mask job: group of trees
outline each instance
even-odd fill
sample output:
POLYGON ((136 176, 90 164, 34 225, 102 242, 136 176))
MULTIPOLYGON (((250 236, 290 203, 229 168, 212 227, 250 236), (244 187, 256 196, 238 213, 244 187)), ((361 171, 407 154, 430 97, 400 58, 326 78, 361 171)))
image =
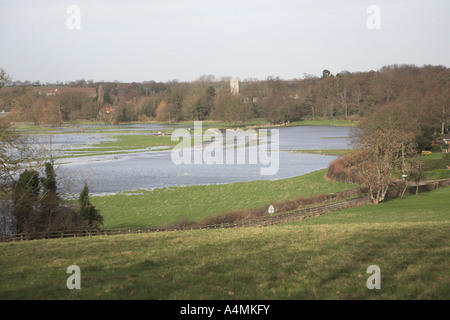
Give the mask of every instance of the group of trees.
POLYGON ((27 234, 50 233, 55 231, 97 229, 102 223, 103 219, 100 213, 90 202, 88 185, 85 185, 79 196, 79 203, 69 203, 62 198, 57 189, 57 176, 52 161, 43 162, 40 158, 46 159, 44 150, 31 148, 32 144, 24 137, 17 134, 4 119, 0 119, 0 236, 10 233, 22 233, 27 234))
POLYGON ((63 203, 61 198, 57 191, 57 185, 56 176, 53 164, 50 162, 45 163, 45 174, 42 178, 36 169, 26 169, 21 172, 19 178, 13 182, 11 187, 12 209, 12 229, 17 233, 31 234, 44 233, 50 233, 55 231, 76 230, 98 228, 102 223, 103 219, 98 210, 90 203, 88 186, 86 184, 80 195, 78 206, 69 205, 63 203))
POLYGON ((369 89, 370 95, 365 99, 364 114, 353 137, 353 152, 332 162, 327 173, 328 177, 335 180, 355 182, 368 189, 368 193, 373 203, 378 203, 386 199, 387 192, 394 185, 403 186, 403 194, 410 183, 415 183, 417 193, 419 182, 424 179, 426 164, 419 156, 422 150, 431 148, 434 139, 447 133, 450 119, 450 75, 449 70, 443 67, 435 67, 427 66, 420 68, 409 66, 390 66, 382 69, 377 76, 380 81, 377 85, 373 84, 369 89))
POLYGON ((234 124, 256 118, 263 118, 274 124, 281 124, 299 120, 306 117, 334 118, 363 117, 369 116, 376 122, 371 125, 376 126, 377 117, 388 117, 390 126, 395 127, 399 125, 407 126, 418 135, 425 137, 437 132, 441 134, 448 130, 450 70, 442 66, 390 65, 376 71, 352 73, 345 71, 333 75, 329 70, 324 70, 321 77, 305 75, 300 79, 286 80, 270 76, 266 80, 246 79, 240 82, 239 94, 231 94, 229 78, 216 79, 213 75, 203 76, 193 82, 183 82, 173 81, 164 83, 151 81, 136 83, 72 81, 69 86, 60 88, 60 95, 53 96, 39 95, 40 89, 32 86, 10 87, 0 94, 0 107, 11 112, 11 118, 15 121, 29 121, 37 123, 52 122, 57 125, 63 121, 90 120, 94 119, 109 122, 148 121, 217 120, 234 124))
MULTIPOLYGON (((57 231, 98 228, 102 223, 103 219, 99 212, 90 202, 88 186, 86 184, 80 194, 78 204, 69 204, 63 200, 57 189, 57 179, 55 169, 52 161, 44 160, 49 158, 44 149, 39 147, 39 144, 33 144, 28 137, 22 136, 10 126, 10 118, 0 116, 0 238, 9 233, 22 233, 26 234, 47 233, 57 231)), ((0 68, 0 90, 7 79, 6 73, 0 68)))
MULTIPOLYGON (((450 119, 450 69, 442 66, 389 65, 377 71, 351 73, 344 71, 334 75, 328 70, 323 70, 321 77, 306 75, 301 79, 285 80, 269 76, 266 80, 246 79, 240 82, 239 93, 235 94, 230 89, 230 78, 216 79, 213 75, 199 77, 196 81, 181 83, 175 80, 166 83, 150 81, 138 83, 75 81, 62 88, 57 95, 43 95, 33 86, 12 86, 0 92, 0 108, 10 112, 9 120, 60 125, 63 121, 90 120, 102 120, 106 122, 153 121, 210 120, 224 121, 234 126, 251 119, 262 118, 273 124, 285 124, 308 117, 319 118, 345 118, 356 117, 360 123, 355 145, 357 152, 332 164, 328 173, 337 177, 354 180, 371 189, 372 202, 376 203, 384 199, 388 187, 399 175, 418 181, 422 178, 423 165, 416 155, 422 150, 430 148, 433 139, 448 132, 450 119)), ((0 70, 0 87, 8 83, 5 71, 0 70)), ((3 134, 5 143, 12 141, 5 130, 3 134)))
POLYGON ((347 155, 337 159, 330 164, 327 173, 328 178, 343 182, 350 182, 360 184, 363 188, 367 188, 367 193, 372 203, 377 204, 386 199, 387 193, 394 184, 403 188, 403 194, 412 181, 418 186, 419 182, 424 178, 425 167, 423 162, 420 158, 416 143, 413 136, 410 132, 400 129, 379 128, 369 131, 362 127, 356 130, 353 134, 353 150, 347 155))

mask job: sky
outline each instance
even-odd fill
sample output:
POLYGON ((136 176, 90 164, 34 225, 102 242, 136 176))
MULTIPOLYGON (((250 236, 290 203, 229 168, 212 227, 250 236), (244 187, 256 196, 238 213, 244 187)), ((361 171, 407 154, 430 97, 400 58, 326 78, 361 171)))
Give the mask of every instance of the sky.
POLYGON ((375 71, 386 65, 402 64, 450 66, 450 42, 447 37, 450 30, 450 1, 446 0, 251 0, 163 0, 125 0, 0 0, 0 67, 7 71, 13 80, 50 82, 79 80, 135 82, 148 81, 193 81, 202 75, 213 75, 217 78, 226 77, 243 80, 251 78, 263 80, 270 76, 285 79, 299 79, 307 74, 320 76, 325 68, 335 74, 343 71, 356 72, 375 71))

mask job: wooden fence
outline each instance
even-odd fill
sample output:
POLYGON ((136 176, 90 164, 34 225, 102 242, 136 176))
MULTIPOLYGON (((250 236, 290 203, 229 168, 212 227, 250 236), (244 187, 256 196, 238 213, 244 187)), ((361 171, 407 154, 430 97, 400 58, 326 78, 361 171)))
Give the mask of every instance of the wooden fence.
MULTIPOLYGON (((63 231, 47 233, 43 232, 34 234, 16 234, 0 236, 0 242, 20 241, 24 240, 47 239, 110 235, 133 234, 159 232, 172 231, 195 230, 226 228, 236 228, 256 226, 262 226, 278 224, 317 216, 347 208, 360 206, 369 203, 368 197, 359 197, 348 200, 303 209, 299 209, 273 215, 265 214, 267 215, 255 219, 226 223, 207 225, 196 224, 179 226, 157 227, 141 227, 119 228, 107 228, 96 230, 85 230, 63 231)), ((424 183, 419 186, 420 192, 432 190, 441 187, 450 186, 450 179, 444 179, 435 181, 424 183)), ((401 189, 390 190, 388 198, 393 198, 398 197, 402 193, 401 189)), ((407 189, 407 193, 414 193, 416 187, 412 186, 407 189)))
POLYGON ((255 226, 263 226, 277 224, 306 218, 320 215, 342 209, 362 205, 368 202, 367 197, 362 197, 324 205, 310 208, 295 210, 283 213, 271 215, 268 214, 259 218, 249 220, 218 224, 206 225, 196 224, 172 227, 140 227, 118 228, 107 228, 96 230, 76 230, 72 231, 46 232, 31 234, 16 234, 3 236, 0 241, 5 242, 44 239, 69 238, 77 237, 98 236, 113 235, 146 233, 172 231, 195 230, 226 228, 237 228, 255 226))

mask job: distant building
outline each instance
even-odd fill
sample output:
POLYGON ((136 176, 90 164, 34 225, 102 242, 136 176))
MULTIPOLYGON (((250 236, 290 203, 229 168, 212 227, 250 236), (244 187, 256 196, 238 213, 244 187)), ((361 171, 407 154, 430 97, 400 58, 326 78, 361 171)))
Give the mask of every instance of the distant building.
POLYGON ((59 95, 62 93, 57 89, 58 88, 46 91, 39 91, 39 95, 44 94, 47 96, 54 96, 59 95))
POLYGON ((450 149, 449 151, 450 145, 450 132, 448 133, 444 136, 442 140, 443 140, 444 145, 446 145, 446 148, 442 148, 442 151, 445 153, 450 153, 450 149))
POLYGON ((445 135, 445 136, 437 138, 432 141, 432 144, 436 144, 441 146, 441 148, 442 152, 447 153, 449 153, 450 151, 448 148, 450 148, 450 132, 445 135))
POLYGON ((111 114, 115 113, 115 108, 111 107, 104 107, 100 109, 99 114, 102 115, 111 114))
POLYGON ((239 94, 239 80, 230 80, 230 88, 231 92, 233 95, 238 94, 239 94))
POLYGON ((443 140, 444 144, 450 144, 450 132, 448 133, 444 136, 442 140, 443 140))

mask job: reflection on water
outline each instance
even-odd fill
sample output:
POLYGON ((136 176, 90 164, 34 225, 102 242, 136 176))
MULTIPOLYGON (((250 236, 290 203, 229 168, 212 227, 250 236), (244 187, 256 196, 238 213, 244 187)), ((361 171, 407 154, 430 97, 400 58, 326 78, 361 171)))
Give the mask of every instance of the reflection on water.
MULTIPOLYGON (((140 189, 195 185, 221 184, 244 181, 261 180, 270 180, 288 178, 325 168, 336 157, 288 152, 288 150, 323 149, 341 149, 348 148, 349 139, 344 137, 348 136, 350 127, 314 126, 300 126, 298 127, 277 127, 279 131, 279 170, 275 175, 263 176, 260 169, 267 166, 260 163, 256 164, 249 164, 247 160, 244 164, 185 164, 175 165, 172 160, 170 150, 123 154, 107 155, 64 159, 58 160, 57 164, 61 187, 65 192, 78 193, 81 189, 85 180, 89 184, 91 193, 101 194, 140 189)), ((54 135, 52 139, 53 145, 70 147, 91 144, 112 138, 108 133, 90 134, 71 134, 67 133, 62 135, 54 135)), ((124 134, 128 130, 143 130, 141 134, 148 130, 178 129, 179 125, 131 124, 125 126, 109 127, 113 130, 123 129, 124 134)))

